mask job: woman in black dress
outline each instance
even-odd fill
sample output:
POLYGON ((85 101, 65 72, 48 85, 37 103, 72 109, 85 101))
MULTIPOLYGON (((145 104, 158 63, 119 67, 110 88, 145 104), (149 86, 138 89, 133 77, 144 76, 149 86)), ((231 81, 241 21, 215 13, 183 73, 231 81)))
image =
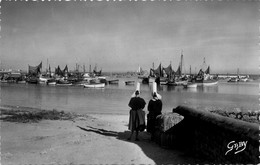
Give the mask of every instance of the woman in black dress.
POLYGON ((152 96, 154 97, 149 101, 148 108, 149 114, 148 112, 147 119, 147 133, 148 131, 151 135, 151 140, 155 139, 154 138, 155 129, 156 123, 156 117, 159 115, 161 115, 162 107, 162 103, 161 98, 155 91, 152 96))
POLYGON ((138 133, 139 131, 143 131, 145 128, 145 112, 143 111, 143 107, 144 109, 146 103, 145 102, 143 98, 141 98, 139 94, 140 94, 138 90, 135 92, 135 96, 131 98, 129 103, 129 107, 131 107, 129 119, 129 127, 128 127, 131 132, 131 134, 128 140, 131 140, 132 136, 135 130, 136 132, 136 136, 135 140, 138 141, 138 133))

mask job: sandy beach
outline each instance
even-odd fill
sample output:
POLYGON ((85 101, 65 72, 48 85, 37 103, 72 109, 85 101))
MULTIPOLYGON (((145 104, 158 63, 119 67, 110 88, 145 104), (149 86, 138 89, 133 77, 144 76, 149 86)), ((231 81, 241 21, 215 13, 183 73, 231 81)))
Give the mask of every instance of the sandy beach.
POLYGON ((130 141, 126 140, 130 133, 127 129, 128 121, 128 115, 87 114, 85 115, 78 116, 70 120, 41 120, 37 122, 28 122, 24 123, 20 122, 13 122, 1 120, 1 164, 5 165, 6 164, 176 164, 181 163, 185 164, 192 163, 201 163, 201 161, 179 151, 170 149, 164 149, 154 142, 150 140, 150 135, 146 132, 142 132, 140 135, 140 141, 134 141, 134 138, 130 141))

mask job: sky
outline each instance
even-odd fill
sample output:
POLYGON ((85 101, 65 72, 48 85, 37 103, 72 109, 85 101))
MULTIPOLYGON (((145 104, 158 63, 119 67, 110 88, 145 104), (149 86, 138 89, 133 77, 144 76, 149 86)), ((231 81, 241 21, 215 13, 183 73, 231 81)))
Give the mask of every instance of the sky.
POLYGON ((181 52, 183 56, 183 65, 184 71, 189 73, 191 67, 192 73, 197 72, 202 66, 204 58, 212 73, 237 73, 238 67, 240 73, 252 74, 259 74, 260 53, 259 44, 260 2, 252 0, 244 1, 211 0, 199 1, 127 1, 70 1, 24 1, 20 2, 3 0, 1 4, 1 37, 0 42, 1 50, 0 59, 2 68, 7 68, 28 70, 28 65, 35 66, 42 62, 44 70, 49 63, 53 71, 59 65, 62 69, 68 64, 69 70, 75 69, 76 63, 87 68, 96 66, 104 72, 115 72, 136 71, 139 66, 149 71, 152 66, 156 67, 160 64, 166 68, 170 63, 175 71, 178 67, 181 59, 181 52))

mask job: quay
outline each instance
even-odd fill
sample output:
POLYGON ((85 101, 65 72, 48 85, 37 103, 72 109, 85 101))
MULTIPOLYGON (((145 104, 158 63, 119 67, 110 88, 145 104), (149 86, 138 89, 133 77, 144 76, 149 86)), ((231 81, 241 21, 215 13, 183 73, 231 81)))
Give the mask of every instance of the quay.
MULTIPOLYGON (((251 163, 256 164, 260 161, 258 157, 259 153, 258 147, 259 143, 258 141, 259 125, 255 123, 251 123, 223 116, 209 112, 191 108, 184 106, 179 106, 173 110, 172 113, 167 114, 158 119, 158 122, 155 140, 159 145, 165 148, 177 148, 185 152, 195 156, 207 159, 211 163, 239 163, 246 164, 251 163)), ((259 123, 259 115, 256 116, 259 123)))

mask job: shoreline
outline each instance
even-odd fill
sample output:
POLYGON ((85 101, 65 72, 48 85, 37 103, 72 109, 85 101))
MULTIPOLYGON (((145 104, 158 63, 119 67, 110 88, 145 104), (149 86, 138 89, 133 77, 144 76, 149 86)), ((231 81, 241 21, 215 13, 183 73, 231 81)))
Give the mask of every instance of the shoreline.
MULTIPOLYGON (((169 150, 162 148, 157 144, 150 140, 150 135, 146 132, 140 132, 140 141, 128 141, 126 140, 130 133, 128 130, 128 115, 90 114, 82 115, 78 114, 72 118, 65 120, 56 119, 52 120, 47 119, 39 120, 36 122, 13 122, 1 120, 1 160, 2 164, 168 164, 170 163, 175 164, 182 163, 186 164, 193 163, 204 163, 205 161, 183 153, 177 150, 169 150)), ((18 112, 27 109, 25 107, 9 106, 9 110, 13 107, 18 112)), ((29 108, 26 110, 31 111, 36 110, 33 108, 29 108)), ((4 108, 1 104, 0 108, 2 113, 4 108)))

